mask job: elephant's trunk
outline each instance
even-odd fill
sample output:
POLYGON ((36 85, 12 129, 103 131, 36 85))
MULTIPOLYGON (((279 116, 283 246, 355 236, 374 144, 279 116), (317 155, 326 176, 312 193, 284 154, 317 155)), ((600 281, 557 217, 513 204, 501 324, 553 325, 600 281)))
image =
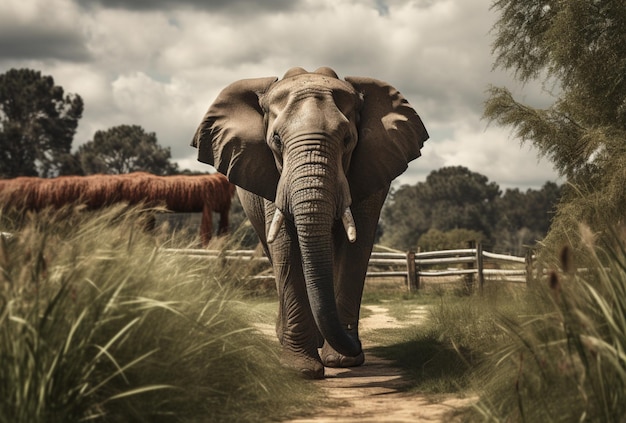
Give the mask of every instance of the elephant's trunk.
POLYGON ((358 356, 361 352, 361 347, 357 341, 347 335, 340 321, 337 310, 334 289, 333 272, 332 232, 336 206, 328 198, 328 193, 321 182, 319 186, 312 186, 310 179, 303 190, 292 186, 292 201, 294 221, 298 236, 302 257, 306 288, 313 316, 322 335, 335 350, 346 356, 358 356))

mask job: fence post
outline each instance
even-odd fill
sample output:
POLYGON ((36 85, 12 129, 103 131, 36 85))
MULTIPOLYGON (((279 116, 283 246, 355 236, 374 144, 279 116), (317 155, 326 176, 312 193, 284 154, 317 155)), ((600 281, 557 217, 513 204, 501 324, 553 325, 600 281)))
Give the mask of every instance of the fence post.
MULTIPOLYGON (((464 278, 465 285, 465 289, 467 294, 471 294, 473 290, 474 279, 474 275, 473 273, 471 274, 466 274, 464 278)), ((474 241, 468 241, 467 244, 467 248, 472 249, 476 248, 476 242, 474 241)), ((466 269, 474 269, 475 263, 476 262, 471 262, 466 264, 466 269)))
POLYGON ((476 259, 478 275, 479 291, 482 296, 484 284, 484 261, 482 243, 477 241, 476 246, 476 259))
POLYGON ((411 292, 415 291, 419 289, 419 281, 416 268, 415 259, 415 253, 412 251, 407 251, 406 255, 407 283, 408 287, 408 291, 411 292))
POLYGON ((528 248, 525 255, 525 259, 526 279, 527 287, 531 287, 533 280, 533 250, 532 248, 528 248))

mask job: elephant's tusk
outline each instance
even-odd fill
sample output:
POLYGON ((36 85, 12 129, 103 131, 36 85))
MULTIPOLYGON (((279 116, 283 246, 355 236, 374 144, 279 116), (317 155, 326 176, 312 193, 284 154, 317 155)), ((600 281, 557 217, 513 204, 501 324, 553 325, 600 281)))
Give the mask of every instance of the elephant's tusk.
POLYGON ((356 232, 356 228, 353 216, 349 207, 345 211, 342 217, 342 221, 349 241, 353 244, 356 240, 357 235, 356 232))
POLYGON ((282 212, 277 208, 274 215, 268 231, 267 238, 267 243, 273 243, 276 238, 284 220, 284 216, 282 212))

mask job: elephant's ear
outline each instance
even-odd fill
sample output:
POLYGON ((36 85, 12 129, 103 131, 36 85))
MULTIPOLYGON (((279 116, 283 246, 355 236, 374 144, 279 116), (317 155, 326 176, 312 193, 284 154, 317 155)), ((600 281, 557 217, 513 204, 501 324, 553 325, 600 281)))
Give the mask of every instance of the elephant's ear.
POLYGON ((357 201, 389 185, 391 181, 406 170, 408 163, 421 155, 420 150, 429 136, 420 118, 404 97, 393 87, 384 82, 370 78, 360 77, 345 77, 346 81, 353 85, 356 91, 363 95, 363 104, 358 125, 359 129, 359 139, 351 160, 348 176, 353 201, 357 201))
POLYGON ((275 197, 279 174, 272 154, 265 141, 265 131, 264 114, 259 103, 259 97, 277 80, 276 76, 267 78, 247 79, 235 82, 224 89, 209 108, 195 134, 191 145, 198 148, 198 160, 213 166, 234 184, 246 190, 273 201, 275 197))

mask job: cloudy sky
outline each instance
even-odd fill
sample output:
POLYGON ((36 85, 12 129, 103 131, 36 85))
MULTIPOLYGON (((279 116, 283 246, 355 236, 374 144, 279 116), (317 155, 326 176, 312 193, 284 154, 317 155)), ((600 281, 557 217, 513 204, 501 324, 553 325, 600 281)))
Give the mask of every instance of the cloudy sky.
POLYGON ((290 67, 300 66, 312 71, 320 66, 332 66, 340 76, 369 76, 386 81, 398 88, 420 114, 431 136, 422 154, 398 180, 404 184, 415 184, 440 167, 462 165, 498 183, 501 188, 540 188, 547 180, 560 182, 549 161, 538 158, 536 150, 511 138, 509 129, 490 125, 481 118, 488 85, 508 86, 521 100, 540 107, 551 101, 538 84, 520 87, 504 71, 492 71, 491 28, 497 16, 489 10, 491 0, 4 0, 0 1, 0 74, 12 68, 31 68, 53 77, 67 92, 80 94, 86 104, 73 147, 92 139, 94 132, 122 124, 139 124, 148 132, 155 132, 160 144, 171 148, 173 159, 183 168, 206 170, 208 166, 197 162, 189 142, 206 109, 224 86, 240 78, 280 76, 290 67))

